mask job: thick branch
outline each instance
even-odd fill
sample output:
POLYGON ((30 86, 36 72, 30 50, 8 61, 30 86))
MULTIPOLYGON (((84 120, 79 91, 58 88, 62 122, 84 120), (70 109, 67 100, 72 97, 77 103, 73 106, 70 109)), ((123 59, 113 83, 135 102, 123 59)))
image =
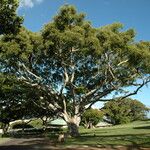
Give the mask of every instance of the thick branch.
POLYGON ((67 107, 65 98, 63 98, 63 112, 66 113, 67 111, 67 107))
POLYGON ((115 79, 116 78, 113 72, 113 69, 109 63, 108 65, 108 69, 113 79, 115 79))
POLYGON ((22 66, 27 72, 28 73, 36 78, 36 79, 41 80, 41 77, 38 76, 32 72, 23 64, 22 65, 22 66))
POLYGON ((146 84, 149 82, 150 82, 150 80, 144 81, 144 79, 142 84, 140 84, 140 85, 135 91, 128 94, 119 98, 120 99, 124 99, 130 96, 135 95, 136 95, 139 90, 146 84))
POLYGON ((99 88, 96 88, 92 90, 85 94, 83 98, 85 99, 89 96, 93 95, 99 88))
POLYGON ((123 64, 124 63, 128 62, 128 58, 127 60, 122 61, 116 66, 119 66, 123 64))
POLYGON ((64 79, 64 84, 62 86, 60 90, 60 94, 62 94, 64 89, 65 88, 67 83, 69 82, 69 78, 66 67, 63 66, 64 72, 64 77, 63 81, 64 79))
POLYGON ((96 100, 91 103, 90 104, 86 109, 86 110, 91 108, 92 106, 93 105, 97 102, 107 102, 112 100, 114 99, 99 99, 97 100, 96 100))
POLYGON ((73 71, 72 75, 71 76, 70 83, 73 83, 75 75, 75 71, 74 70, 75 66, 71 66, 71 67, 73 71))
MULTIPOLYGON (((84 106, 89 104, 90 103, 89 107, 90 107, 95 103, 101 100, 101 98, 108 95, 109 94, 115 89, 113 88, 114 89, 109 89, 104 91, 104 92, 97 93, 94 97, 94 94, 93 97, 91 99, 87 99, 84 103, 84 100, 81 104, 81 105, 85 105, 84 106)), ((104 100, 105 99, 102 100, 103 102, 104 100)))

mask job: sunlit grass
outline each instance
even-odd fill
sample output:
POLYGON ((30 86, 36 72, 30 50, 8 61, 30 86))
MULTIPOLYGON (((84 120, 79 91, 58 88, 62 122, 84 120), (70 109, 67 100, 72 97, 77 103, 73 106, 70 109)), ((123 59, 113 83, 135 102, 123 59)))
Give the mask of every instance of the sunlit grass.
POLYGON ((150 121, 137 121, 129 124, 119 125, 111 127, 96 129, 86 129, 80 128, 80 130, 81 136, 77 138, 68 138, 65 143, 65 145, 87 145, 91 146, 104 145, 138 145, 146 147, 150 147, 150 121))

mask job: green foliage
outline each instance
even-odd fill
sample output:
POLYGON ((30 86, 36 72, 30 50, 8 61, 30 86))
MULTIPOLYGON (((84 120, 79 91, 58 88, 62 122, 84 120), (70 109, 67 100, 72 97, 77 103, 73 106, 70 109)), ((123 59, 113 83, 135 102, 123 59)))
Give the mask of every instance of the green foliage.
POLYGON ((82 118, 82 123, 85 124, 86 128, 90 128, 91 125, 95 126, 96 125, 100 122, 98 121, 101 121, 103 117, 104 113, 103 115, 103 112, 97 109, 90 109, 88 110, 87 110, 83 113, 82 118))
POLYGON ((59 30, 63 30, 67 29, 71 27, 71 25, 79 25, 83 23, 83 18, 84 20, 85 16, 84 14, 77 14, 77 12, 74 6, 66 5, 65 5, 61 7, 60 10, 60 11, 57 16, 54 17, 54 21, 56 26, 59 30))
POLYGON ((0 98, 0 122, 7 124, 12 120, 18 119, 18 118, 22 117, 22 113, 23 111, 21 105, 21 103, 22 101, 20 96, 22 91, 19 88, 18 82, 15 77, 11 76, 5 76, 2 74, 0 74, 0 92, 1 93, 0 98))
POLYGON ((142 120, 146 118, 146 113, 148 110, 148 109, 145 105, 140 102, 136 100, 133 100, 129 98, 125 98, 127 99, 119 100, 119 99, 107 102, 106 104, 105 102, 104 108, 103 108, 107 116, 110 117, 112 121, 116 124, 121 124, 128 123, 132 121, 138 120, 142 120))
POLYGON ((149 75, 150 71, 150 60, 149 62, 150 58, 150 42, 146 41, 140 41, 140 42, 135 44, 135 45, 132 44, 129 48, 129 49, 131 53, 129 55, 129 60, 131 63, 132 64, 137 68, 141 69, 144 73, 148 73, 149 75), (138 62, 134 60, 137 60, 141 62, 142 63, 136 63, 138 62), (144 48, 144 52, 143 50, 144 48))
POLYGON ((19 31, 19 27, 20 28, 23 21, 23 18, 18 16, 16 12, 19 5, 19 1, 17 0, 0 0, 0 34, 15 34, 19 31))
MULTIPOLYGON (((2 36, 1 40, 0 41, 0 48, 1 54, 0 52, 1 63, 2 63, 8 66, 13 66, 13 72, 16 72, 16 69, 19 69, 17 68, 22 66, 20 65, 25 62, 29 65, 30 68, 29 62, 30 64, 32 60, 32 53, 34 52, 38 54, 39 47, 43 47, 40 45, 39 45, 41 42, 41 38, 39 34, 34 33, 34 34, 26 29, 22 27, 18 33, 16 34, 18 35, 11 34, 2 36)), ((5 67, 5 71, 9 71, 6 69, 5 67)))

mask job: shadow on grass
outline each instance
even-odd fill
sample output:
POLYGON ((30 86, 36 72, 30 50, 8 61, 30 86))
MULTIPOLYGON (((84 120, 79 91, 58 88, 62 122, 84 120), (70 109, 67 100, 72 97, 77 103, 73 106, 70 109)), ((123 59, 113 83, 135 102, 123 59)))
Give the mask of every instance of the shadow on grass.
POLYGON ((32 150, 32 148, 28 146, 20 146, 22 145, 17 146, 13 145, 8 145, 10 146, 0 146, 0 150, 32 150))
POLYGON ((36 145, 14 145, 4 146, 0 146, 0 150, 54 150, 53 146, 51 149, 51 147, 47 148, 46 148, 40 145, 34 144, 36 145))
POLYGON ((134 129, 150 129, 150 126, 142 126, 140 127, 134 127, 134 129))
POLYGON ((114 148, 118 149, 117 146, 121 146, 126 147, 126 150, 133 150, 133 149, 137 150, 141 150, 142 147, 150 147, 150 134, 145 134, 135 135, 131 134, 123 135, 96 135, 96 134, 93 136, 86 136, 84 135, 80 137, 72 139, 68 139, 65 143, 65 145, 86 145, 94 147, 99 147, 99 146, 103 148, 107 147, 114 148))
POLYGON ((16 139, 11 141, 5 144, 1 145, 0 146, 0 150, 33 150, 35 149, 38 150, 36 149, 41 150, 53 150, 54 148, 55 147, 56 147, 55 143, 54 143, 50 140, 43 138, 35 138, 31 139, 24 139, 16 140, 16 139))

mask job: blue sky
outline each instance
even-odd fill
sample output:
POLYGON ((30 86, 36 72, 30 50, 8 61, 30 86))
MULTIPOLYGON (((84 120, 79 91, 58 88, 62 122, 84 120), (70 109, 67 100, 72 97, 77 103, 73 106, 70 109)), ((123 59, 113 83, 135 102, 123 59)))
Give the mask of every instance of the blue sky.
MULTIPOLYGON (((67 3, 67 4, 71 4, 76 6, 78 11, 86 13, 86 19, 87 19, 92 22, 92 23, 94 27, 98 27, 116 22, 120 22, 124 24, 124 29, 133 28, 135 29, 137 34, 135 40, 137 41, 141 40, 145 40, 150 41, 150 0, 20 0, 20 6, 18 10, 19 15, 23 15, 25 19, 24 24, 26 27, 32 31, 39 31, 42 29, 43 25, 52 20, 53 16, 55 16, 56 15, 58 11, 60 6, 67 3)), ((145 104, 145 105, 150 106, 150 83, 148 89, 145 85, 145 87, 143 87, 141 91, 135 96, 132 97, 135 98, 139 100, 145 104)))

